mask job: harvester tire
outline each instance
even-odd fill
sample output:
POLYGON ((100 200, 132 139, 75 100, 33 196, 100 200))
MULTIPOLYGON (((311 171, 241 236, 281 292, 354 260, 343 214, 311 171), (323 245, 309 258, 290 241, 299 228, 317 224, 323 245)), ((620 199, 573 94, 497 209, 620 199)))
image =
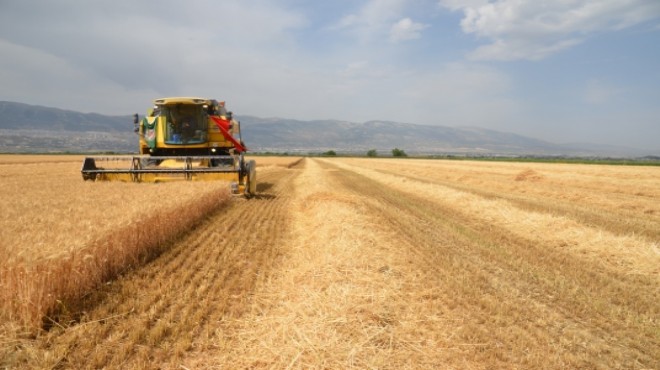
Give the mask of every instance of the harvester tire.
POLYGON ((256 163, 253 159, 247 162, 246 167, 247 177, 245 191, 246 196, 252 196, 256 195, 256 186, 257 182, 256 177, 256 163))

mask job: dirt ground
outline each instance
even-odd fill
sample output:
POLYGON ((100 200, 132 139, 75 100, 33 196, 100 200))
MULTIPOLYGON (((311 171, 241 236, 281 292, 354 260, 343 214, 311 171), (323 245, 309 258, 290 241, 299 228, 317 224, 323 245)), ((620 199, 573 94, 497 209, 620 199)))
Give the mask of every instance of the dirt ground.
POLYGON ((228 208, 220 209, 152 262, 111 282, 93 296, 80 321, 62 323, 39 335, 2 344, 16 349, 0 362, 5 368, 284 369, 491 369, 495 368, 562 369, 660 369, 660 168, 376 159, 307 158, 290 166, 271 164, 258 169, 258 197, 234 200, 228 208))

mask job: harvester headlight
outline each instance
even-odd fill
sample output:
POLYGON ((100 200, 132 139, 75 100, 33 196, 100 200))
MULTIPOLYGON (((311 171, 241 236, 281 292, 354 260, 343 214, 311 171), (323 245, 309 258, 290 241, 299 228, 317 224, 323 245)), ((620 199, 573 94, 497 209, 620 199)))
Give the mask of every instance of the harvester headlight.
POLYGON ((211 151, 213 153, 217 152, 216 151, 216 148, 212 148, 211 151))

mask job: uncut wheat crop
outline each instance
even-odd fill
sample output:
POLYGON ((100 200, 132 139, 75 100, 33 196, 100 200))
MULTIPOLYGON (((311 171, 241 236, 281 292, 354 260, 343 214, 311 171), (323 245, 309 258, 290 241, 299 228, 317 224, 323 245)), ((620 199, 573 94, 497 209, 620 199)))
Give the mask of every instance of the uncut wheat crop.
POLYGON ((16 160, 11 164, 1 161, 0 190, 3 196, 0 200, 0 250, 4 263, 0 273, 2 277, 1 312, 4 319, 32 326, 43 315, 54 310, 59 301, 83 294, 127 265, 134 264, 136 258, 146 258, 152 250, 160 248, 181 229, 191 226, 220 203, 229 199, 228 186, 223 182, 144 184, 83 181, 79 171, 81 162, 69 160, 35 162, 39 156, 16 160))

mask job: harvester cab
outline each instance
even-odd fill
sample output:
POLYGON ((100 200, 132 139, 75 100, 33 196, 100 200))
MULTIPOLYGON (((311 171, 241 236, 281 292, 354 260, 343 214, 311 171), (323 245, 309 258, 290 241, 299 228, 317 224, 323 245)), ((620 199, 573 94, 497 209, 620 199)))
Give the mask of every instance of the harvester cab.
POLYGON ((137 114, 134 115, 134 130, 139 136, 139 155, 125 156, 94 156, 85 158, 81 171, 84 180, 99 181, 160 182, 183 180, 195 181, 214 180, 223 180, 231 182, 232 193, 253 196, 256 192, 256 165, 254 160, 245 160, 244 155, 247 149, 241 138, 240 124, 226 109, 224 102, 210 99, 182 97, 158 99, 154 101, 154 105, 141 120, 137 114))

